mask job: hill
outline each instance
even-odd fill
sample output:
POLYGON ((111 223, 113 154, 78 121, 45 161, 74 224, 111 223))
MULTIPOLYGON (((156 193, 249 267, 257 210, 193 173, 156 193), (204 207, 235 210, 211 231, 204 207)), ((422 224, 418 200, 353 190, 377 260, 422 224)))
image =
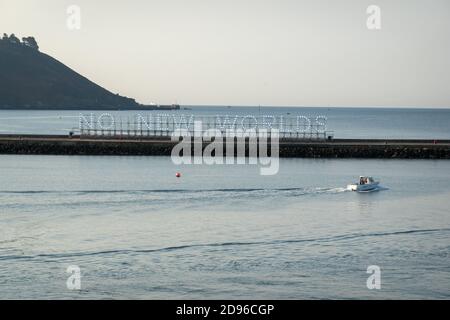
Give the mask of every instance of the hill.
POLYGON ((0 109, 129 109, 145 107, 139 104, 133 99, 114 94, 89 80, 50 56, 39 51, 38 45, 33 37, 22 38, 22 42, 13 35, 9 36, 5 34, 0 41, 0 109))

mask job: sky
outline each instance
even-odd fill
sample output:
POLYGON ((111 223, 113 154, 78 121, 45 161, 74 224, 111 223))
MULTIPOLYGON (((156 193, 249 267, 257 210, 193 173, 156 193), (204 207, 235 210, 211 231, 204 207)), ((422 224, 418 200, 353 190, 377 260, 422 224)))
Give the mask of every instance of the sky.
POLYGON ((179 103, 185 105, 295 106, 404 107, 450 107, 450 0, 339 0, 128 0, 0 0, 0 33, 15 33, 18 37, 35 36, 41 51, 54 57, 91 80, 115 93, 135 98, 140 103, 179 103), (371 4, 380 7, 380 29, 368 29, 367 22, 369 15, 366 10, 371 4), (66 22, 74 17, 66 12, 71 4, 80 7, 80 29, 69 28, 66 22))

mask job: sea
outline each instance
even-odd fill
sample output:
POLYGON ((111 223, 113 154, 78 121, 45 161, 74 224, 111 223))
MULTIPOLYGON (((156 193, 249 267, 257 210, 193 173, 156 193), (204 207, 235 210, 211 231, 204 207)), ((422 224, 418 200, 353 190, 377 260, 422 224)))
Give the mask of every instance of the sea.
MULTIPOLYGON (((170 157, 0 155, 0 299, 450 299, 450 160, 350 159, 279 159, 279 172, 273 175, 261 175, 260 164, 211 165, 207 164, 175 165, 170 157), (370 175, 380 181, 380 188, 373 192, 363 193, 348 191, 347 186, 361 175, 370 175)), ((399 138, 450 139, 450 109, 326 108, 277 108, 195 107, 172 112, 179 114, 214 115, 259 115, 264 114, 314 117, 326 116, 328 129, 338 138, 399 138)), ((78 126, 80 111, 0 111, 0 134, 65 134, 78 126)), ((133 117, 135 110, 113 113, 121 117, 133 117)))

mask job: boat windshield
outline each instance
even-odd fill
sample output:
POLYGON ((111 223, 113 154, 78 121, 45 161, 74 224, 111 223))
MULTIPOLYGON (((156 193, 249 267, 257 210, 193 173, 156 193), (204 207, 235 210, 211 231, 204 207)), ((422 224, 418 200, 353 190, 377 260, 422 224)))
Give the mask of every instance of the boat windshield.
POLYGON ((360 185, 370 184, 374 182, 374 179, 371 177, 367 177, 361 176, 359 182, 360 185))

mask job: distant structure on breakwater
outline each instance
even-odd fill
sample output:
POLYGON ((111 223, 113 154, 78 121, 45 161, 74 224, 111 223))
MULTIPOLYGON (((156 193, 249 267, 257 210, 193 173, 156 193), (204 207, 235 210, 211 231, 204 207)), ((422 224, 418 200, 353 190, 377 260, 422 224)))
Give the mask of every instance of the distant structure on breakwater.
POLYGON ((182 131, 188 136, 202 136, 206 131, 220 137, 235 136, 241 134, 259 134, 265 132, 269 135, 275 129, 280 138, 285 138, 301 140, 333 140, 333 132, 327 130, 327 119, 324 115, 311 118, 303 116, 279 116, 269 115, 257 116, 249 115, 239 116, 219 115, 215 116, 162 114, 146 115, 137 114, 132 118, 117 118, 107 112, 96 117, 92 112, 88 115, 80 114, 79 123, 77 130, 82 138, 103 137, 120 139, 133 138, 159 138, 170 137, 176 132, 182 131))

